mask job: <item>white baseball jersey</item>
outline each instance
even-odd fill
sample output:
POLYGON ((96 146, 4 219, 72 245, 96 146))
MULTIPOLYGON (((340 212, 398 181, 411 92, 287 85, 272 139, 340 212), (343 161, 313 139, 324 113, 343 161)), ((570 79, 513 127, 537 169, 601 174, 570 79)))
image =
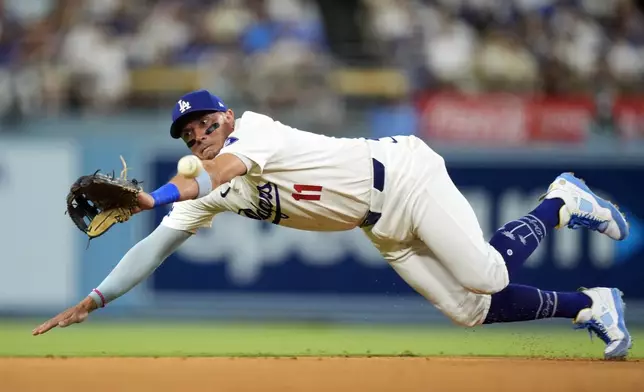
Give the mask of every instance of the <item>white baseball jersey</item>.
POLYGON ((236 121, 234 129, 219 154, 233 153, 247 164, 247 174, 219 187, 206 196, 199 199, 175 203, 170 214, 163 219, 163 224, 175 229, 193 231, 200 227, 209 227, 213 218, 217 213, 229 211, 251 218, 298 229, 320 231, 339 231, 352 229, 360 225, 369 211, 371 190, 373 185, 371 153, 366 139, 335 138, 302 131, 283 124, 265 115, 247 111, 236 121))
POLYGON ((266 116, 246 111, 237 122, 221 153, 234 153, 248 165, 247 174, 219 187, 200 199, 176 203, 161 224, 176 229, 194 232, 200 227, 210 227, 213 218, 218 212, 229 211, 251 218, 299 229, 319 231, 337 231, 363 227, 367 236, 399 275, 418 292, 458 324, 475 325, 484 321, 490 305, 490 295, 485 293, 505 287, 508 283, 508 275, 503 258, 484 238, 473 209, 451 180, 442 157, 416 136, 394 137, 379 141, 364 139, 332 138, 302 131, 286 126, 266 116))

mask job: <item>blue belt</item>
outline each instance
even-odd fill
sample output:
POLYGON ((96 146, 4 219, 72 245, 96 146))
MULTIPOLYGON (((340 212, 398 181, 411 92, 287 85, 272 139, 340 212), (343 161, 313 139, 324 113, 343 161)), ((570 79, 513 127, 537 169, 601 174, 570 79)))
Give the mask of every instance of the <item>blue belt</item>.
MULTIPOLYGON (((382 193, 384 191, 385 179, 385 168, 383 164, 379 161, 372 157, 373 173, 373 187, 382 193)), ((360 225, 361 228, 364 227, 375 225, 381 217, 381 213, 369 210, 364 220, 360 225)))

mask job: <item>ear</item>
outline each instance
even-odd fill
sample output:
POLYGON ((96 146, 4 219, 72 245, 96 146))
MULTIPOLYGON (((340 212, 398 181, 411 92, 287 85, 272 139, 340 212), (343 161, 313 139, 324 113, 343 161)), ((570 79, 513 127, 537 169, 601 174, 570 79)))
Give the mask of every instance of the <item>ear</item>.
POLYGON ((227 122, 232 123, 234 123, 235 118, 234 113, 232 109, 228 109, 225 114, 227 122))

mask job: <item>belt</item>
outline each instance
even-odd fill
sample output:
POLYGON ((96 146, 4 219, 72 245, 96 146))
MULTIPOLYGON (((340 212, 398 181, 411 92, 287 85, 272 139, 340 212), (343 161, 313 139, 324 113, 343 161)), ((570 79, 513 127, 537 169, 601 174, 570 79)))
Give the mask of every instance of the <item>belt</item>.
POLYGON ((382 213, 382 207, 384 203, 385 170, 384 164, 376 158, 372 157, 373 173, 373 183, 371 193, 370 208, 360 226, 361 228, 375 225, 381 217, 382 213))

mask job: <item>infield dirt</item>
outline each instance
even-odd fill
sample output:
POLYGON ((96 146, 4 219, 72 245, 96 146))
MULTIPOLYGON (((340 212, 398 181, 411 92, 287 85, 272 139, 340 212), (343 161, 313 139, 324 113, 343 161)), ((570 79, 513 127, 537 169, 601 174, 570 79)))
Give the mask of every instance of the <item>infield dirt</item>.
POLYGON ((309 392, 326 391, 338 392, 379 391, 397 392, 404 391, 472 391, 481 392, 522 391, 578 391, 601 390, 615 392, 644 391, 644 362, 638 361, 611 362, 586 360, 557 360, 493 358, 397 358, 284 357, 280 358, 0 358, 0 390, 10 392, 35 391, 71 391, 80 390, 96 392, 109 391, 184 391, 254 391, 284 392, 295 391, 309 392))

